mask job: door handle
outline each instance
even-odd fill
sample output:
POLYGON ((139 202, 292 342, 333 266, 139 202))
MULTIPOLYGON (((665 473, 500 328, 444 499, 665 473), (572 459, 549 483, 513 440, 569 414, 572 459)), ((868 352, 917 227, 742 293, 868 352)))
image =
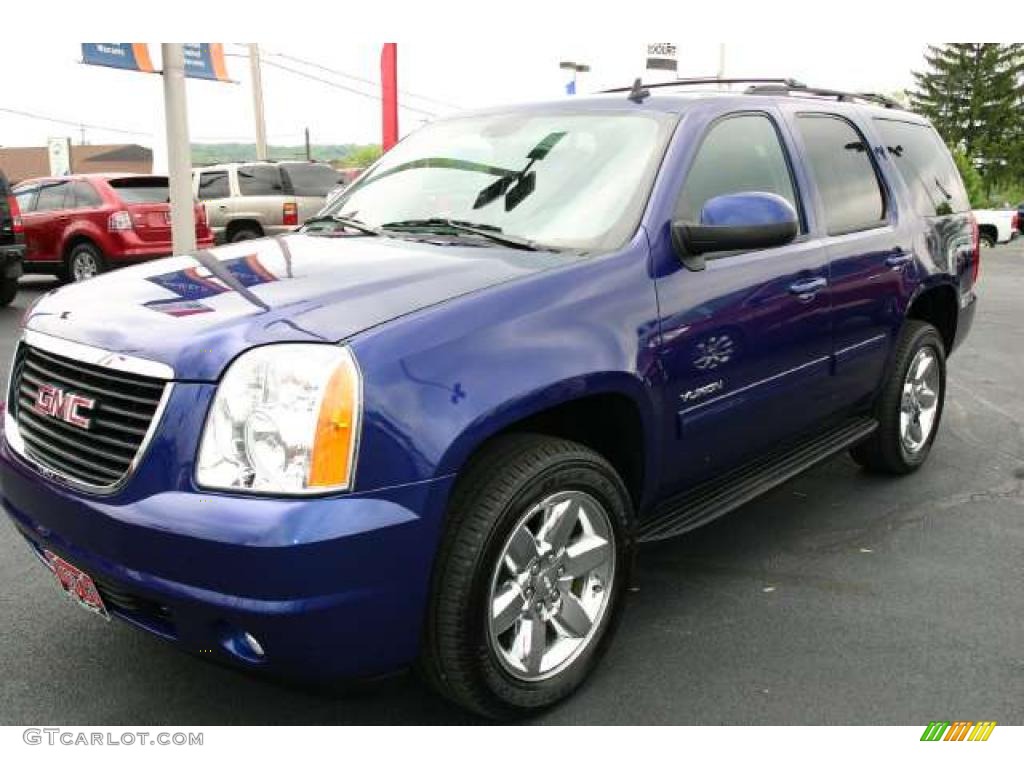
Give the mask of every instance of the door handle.
POLYGON ((909 263, 913 258, 913 254, 902 250, 896 250, 886 257, 885 262, 889 267, 897 268, 909 263))
POLYGON ((826 278, 822 277, 817 277, 799 280, 793 283, 789 287, 789 292, 797 296, 800 301, 808 301, 812 300, 819 290, 827 286, 828 282, 826 278))

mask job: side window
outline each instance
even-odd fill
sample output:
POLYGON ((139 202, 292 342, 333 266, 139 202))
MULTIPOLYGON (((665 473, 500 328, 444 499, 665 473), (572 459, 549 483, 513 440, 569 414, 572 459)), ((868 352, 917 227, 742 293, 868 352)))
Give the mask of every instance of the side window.
POLYGON ((911 192, 916 209, 922 216, 935 216, 970 210, 970 203, 956 167, 948 150, 933 128, 923 124, 876 118, 875 124, 890 156, 911 192))
POLYGON ((244 196, 268 196, 284 194, 281 175, 279 168, 271 165, 240 166, 237 172, 240 193, 244 196))
POLYGON ((35 208, 36 211, 47 211, 60 210, 65 208, 65 197, 69 185, 66 181, 52 184, 44 185, 40 189, 35 208))
POLYGON ((870 147, 850 122, 836 115, 798 114, 797 124, 807 150, 810 166, 823 201, 827 232, 831 235, 839 235, 878 227, 884 225, 886 217, 884 193, 872 160, 870 147))
POLYGON ((35 210, 35 205, 38 188, 33 186, 16 190, 14 194, 18 205, 20 213, 27 213, 35 210))
POLYGON ((69 194, 66 207, 84 209, 102 207, 102 200, 99 194, 92 185, 84 181, 76 181, 71 186, 73 197, 69 194))
POLYGON ((779 195, 787 200, 799 211, 793 180, 775 125, 767 116, 760 114, 743 114, 729 117, 714 124, 703 140, 685 181, 676 214, 684 220, 698 222, 703 205, 710 199, 725 194, 745 192, 767 192, 779 195))
POLYGON ((225 171, 211 171, 201 173, 199 179, 198 192, 197 196, 199 200, 210 200, 230 197, 230 191, 228 179, 228 173, 225 171))

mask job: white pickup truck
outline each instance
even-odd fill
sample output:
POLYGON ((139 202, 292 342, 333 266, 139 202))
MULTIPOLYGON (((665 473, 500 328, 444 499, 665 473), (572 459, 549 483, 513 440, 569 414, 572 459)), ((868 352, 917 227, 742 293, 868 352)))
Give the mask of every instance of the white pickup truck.
POLYGON ((977 209, 973 212, 978 225, 981 242, 983 246, 991 247, 998 243, 1004 243, 1009 241, 1019 233, 1018 222, 1018 212, 1014 209, 977 209))

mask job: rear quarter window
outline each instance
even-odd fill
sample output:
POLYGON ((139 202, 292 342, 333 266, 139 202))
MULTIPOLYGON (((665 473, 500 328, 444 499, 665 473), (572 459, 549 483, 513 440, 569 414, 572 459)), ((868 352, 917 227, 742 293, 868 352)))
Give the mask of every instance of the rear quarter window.
POLYGON ((169 186, 167 177, 127 177, 118 179, 109 179, 108 183, 122 201, 127 204, 138 203, 169 203, 169 186))
POLYGON ((344 178, 341 173, 326 165, 312 163, 290 164, 282 166, 283 173, 287 176, 293 192, 296 196, 311 197, 325 197, 344 184, 344 178))
POLYGON ((945 215, 970 210, 970 205, 966 191, 949 151, 933 128, 928 125, 884 118, 875 118, 875 125, 886 147, 887 152, 910 191, 915 208, 920 215, 927 216, 945 215))
POLYGON ((281 172, 277 166, 252 165, 239 167, 237 173, 240 194, 244 196, 272 196, 284 194, 281 172))

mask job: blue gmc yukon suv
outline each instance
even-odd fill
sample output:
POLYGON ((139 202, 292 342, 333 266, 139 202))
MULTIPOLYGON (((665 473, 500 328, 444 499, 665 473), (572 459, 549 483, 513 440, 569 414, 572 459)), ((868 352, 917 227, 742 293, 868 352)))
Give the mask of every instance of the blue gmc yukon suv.
POLYGON ((292 679, 365 678, 415 664, 441 694, 496 719, 528 714, 568 696, 594 668, 620 614, 637 544, 686 533, 843 449, 870 471, 910 474, 928 458, 942 416, 948 358, 972 326, 979 261, 978 236, 959 175, 941 140, 927 121, 877 97, 811 89, 791 81, 760 81, 714 93, 691 82, 642 86, 551 103, 482 111, 432 123, 404 139, 299 232, 140 265, 47 294, 28 312, 13 361, 0 452, 0 499, 16 530, 72 599, 104 618, 115 617, 204 657, 292 679))

